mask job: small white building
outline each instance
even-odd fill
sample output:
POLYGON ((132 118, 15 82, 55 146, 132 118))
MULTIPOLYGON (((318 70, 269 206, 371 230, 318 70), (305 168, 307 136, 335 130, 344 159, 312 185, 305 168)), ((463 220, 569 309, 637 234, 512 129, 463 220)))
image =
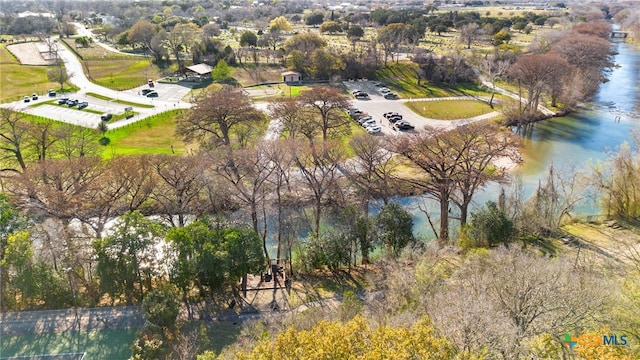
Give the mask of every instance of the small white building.
POLYGON ((300 83, 302 80, 302 75, 298 72, 292 71, 282 72, 281 74, 283 78, 283 82, 288 83, 300 83))

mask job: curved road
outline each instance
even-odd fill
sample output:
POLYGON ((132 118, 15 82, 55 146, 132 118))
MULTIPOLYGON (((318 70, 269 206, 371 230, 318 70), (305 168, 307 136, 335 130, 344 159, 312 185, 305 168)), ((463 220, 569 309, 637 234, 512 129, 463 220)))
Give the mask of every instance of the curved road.
MULTIPOLYGON (((112 129, 128 125, 159 113, 178 108, 182 109, 191 107, 191 104, 180 100, 192 89, 178 84, 168 84, 160 83, 156 84, 155 89, 159 94, 159 98, 147 98, 138 93, 140 89, 146 87, 146 84, 138 88, 125 91, 117 91, 92 83, 84 74, 82 64, 74 54, 64 46, 59 46, 58 55, 64 63, 69 75, 69 82, 80 88, 80 92, 68 96, 89 103, 88 109, 104 113, 123 114, 130 105, 122 104, 117 101, 125 101, 138 104, 154 106, 151 108, 147 107, 131 106, 136 114, 132 118, 120 120, 109 123, 109 128, 112 129), (115 100, 103 100, 91 96, 86 93, 95 93, 115 100)), ((2 104, 0 106, 22 112, 90 128, 97 128, 101 121, 99 115, 92 113, 62 106, 48 104, 37 106, 32 106, 36 103, 52 100, 44 94, 38 100, 25 103, 21 101, 2 104)))

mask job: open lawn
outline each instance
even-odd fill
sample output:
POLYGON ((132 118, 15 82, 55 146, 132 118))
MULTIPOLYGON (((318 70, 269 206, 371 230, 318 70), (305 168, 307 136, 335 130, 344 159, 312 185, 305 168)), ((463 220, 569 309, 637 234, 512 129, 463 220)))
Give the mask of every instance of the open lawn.
POLYGON ((185 144, 175 136, 175 120, 182 110, 172 110, 132 124, 128 126, 108 131, 105 136, 111 140, 110 144, 105 147, 103 153, 103 157, 108 158, 117 155, 167 154, 181 154, 185 153, 185 144))
POLYGON ((421 116, 433 119, 450 120, 470 118, 492 112, 497 110, 494 108, 492 109, 487 103, 477 100, 444 100, 440 101, 421 101, 407 102, 405 105, 421 116))
POLYGON ((25 96, 35 93, 45 96, 49 88, 58 89, 60 84, 48 81, 47 70, 53 68, 50 66, 43 66, 21 65, 6 48, 4 44, 0 44, 0 102, 8 102, 22 99, 25 96))
POLYGON ((87 77, 97 84, 103 86, 116 90, 121 90, 130 89, 146 83, 147 79, 156 79, 161 77, 159 68, 151 63, 151 58, 115 53, 107 50, 96 44, 92 44, 88 47, 84 48, 70 41, 65 43, 81 55, 87 77))
POLYGON ((116 102, 117 103, 125 105, 129 105, 138 107, 147 108, 152 108, 156 107, 154 105, 144 104, 115 99, 105 96, 91 92, 88 92, 87 95, 90 96, 103 100, 116 102))
POLYGON ((383 81, 390 89, 399 94, 401 98, 422 98, 445 97, 466 95, 483 96, 489 96, 489 93, 474 84, 458 84, 453 88, 440 85, 438 87, 430 85, 427 81, 423 81, 418 85, 414 69, 416 65, 411 63, 403 62, 398 63, 389 63, 388 66, 377 71, 377 79, 383 81))
POLYGON ((136 329, 102 330, 76 332, 75 331, 37 335, 5 336, 0 337, 0 358, 19 356, 71 353, 86 352, 85 359, 128 359, 131 355, 130 347, 135 337, 136 329))

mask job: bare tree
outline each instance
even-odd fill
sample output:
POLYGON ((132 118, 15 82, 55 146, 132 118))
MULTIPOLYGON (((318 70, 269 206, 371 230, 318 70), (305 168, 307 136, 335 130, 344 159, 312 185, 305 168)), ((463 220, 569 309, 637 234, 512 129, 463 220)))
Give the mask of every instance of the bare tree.
POLYGON ((202 32, 195 23, 179 23, 174 26, 172 30, 168 32, 166 37, 164 40, 164 46, 173 54, 177 61, 179 70, 182 70, 183 66, 183 61, 181 55, 184 52, 188 52, 195 43, 196 39, 200 37, 202 32))
POLYGON ((363 209, 367 214, 370 200, 381 199, 386 205, 392 195, 402 191, 403 185, 401 180, 394 177, 397 167, 397 163, 394 159, 394 154, 387 150, 382 139, 368 134, 357 135, 351 140, 350 144, 355 153, 355 157, 344 166, 351 181, 359 191, 363 201, 363 209))
POLYGON ((321 86, 316 88, 302 92, 299 97, 300 103, 305 107, 311 110, 312 115, 318 116, 319 125, 322 135, 323 142, 328 140, 328 134, 330 130, 348 129, 348 119, 344 111, 350 107, 348 99, 340 89, 328 86, 321 86))
MULTIPOLYGON (((486 182, 493 179, 483 174, 496 158, 503 156, 510 156, 515 142, 509 135, 496 133, 496 128, 490 125, 475 123, 458 127, 452 130, 443 132, 435 128, 427 127, 422 131, 409 135, 403 136, 391 147, 397 152, 408 159, 426 173, 428 178, 413 182, 426 190, 428 195, 438 201, 440 206, 440 227, 438 233, 432 228, 438 235, 439 245, 444 246, 449 242, 449 217, 450 205, 452 201, 459 206, 463 214, 461 220, 466 222, 466 213, 470 202, 477 188, 486 182)), ((498 170, 497 174, 504 176, 503 172, 498 170)))
MULTIPOLYGON (((272 119, 281 123, 283 132, 288 135, 288 138, 293 139, 295 138, 298 132, 303 126, 303 120, 305 116, 305 112, 303 107, 296 99, 290 98, 284 98, 273 101, 269 105, 269 109, 272 119)), ((315 136, 314 131, 308 134, 303 128, 301 132, 311 140, 315 136)))
POLYGON ((254 126, 263 120, 263 115, 256 109, 252 105, 249 97, 240 90, 229 87, 224 87, 220 89, 204 93, 196 102, 193 107, 177 120, 176 133, 187 142, 197 140, 204 149, 220 144, 229 150, 232 146, 232 137, 234 129, 243 124, 254 126))
MULTIPOLYGON (((605 164, 593 168, 592 182, 597 186, 601 193, 603 206, 606 211, 607 217, 613 217, 631 221, 640 217, 640 150, 633 150, 631 146, 627 144, 623 144, 618 151, 605 164)), ((640 138, 636 142, 636 146, 640 146, 640 138)))
POLYGON ((295 142, 291 142, 294 163, 311 193, 314 216, 314 224, 313 231, 317 238, 320 232, 320 225, 324 204, 330 194, 338 191, 337 185, 339 174, 339 162, 344 158, 344 153, 339 144, 332 142, 323 142, 319 144, 310 143, 309 145, 305 145, 295 142))
POLYGON ((64 83, 69 80, 69 75, 66 69, 62 60, 58 59, 55 64, 55 66, 47 71, 47 76, 50 81, 58 83, 60 85, 60 89, 64 88, 64 83))
POLYGON ((516 246, 495 250, 488 257, 478 256, 468 259, 467 263, 457 270, 442 290, 438 291, 436 296, 425 298, 425 308, 436 325, 458 344, 460 350, 470 350, 489 349, 492 357, 516 360, 526 353, 528 341, 542 334, 553 334, 554 341, 561 342, 560 336, 569 328, 579 328, 589 323, 608 301, 608 289, 601 276, 590 269, 574 270, 572 262, 565 259, 549 259, 529 253, 516 246))
POLYGON ((157 34, 159 29, 159 25, 153 24, 147 20, 138 20, 128 31, 128 41, 133 44, 139 44, 143 49, 146 56, 148 50, 153 53, 152 43, 153 37, 157 34))
POLYGON ((28 145, 33 151, 34 156, 37 161, 44 161, 50 156, 49 152, 51 149, 55 149, 54 146, 59 139, 54 128, 54 125, 52 121, 46 121, 37 123, 31 124, 29 131, 28 145))
POLYGON ((57 128, 55 132, 58 139, 56 143, 56 154, 60 154, 64 157, 68 158, 90 156, 94 156, 98 154, 99 146, 99 133, 95 129, 80 127, 74 125, 66 124, 57 128))
POLYGON ((151 196, 158 204, 166 219, 175 227, 182 227, 186 224, 187 216, 201 214, 203 203, 201 202, 202 192, 205 187, 204 173, 203 168, 205 163, 199 156, 171 156, 159 155, 152 159, 154 169, 158 179, 151 196))
POLYGON ((489 104, 493 109, 493 102, 495 95, 495 90, 496 86, 495 82, 500 79, 504 76, 508 74, 509 69, 511 65, 510 61, 504 59, 500 59, 498 55, 498 50, 496 49, 493 55, 489 56, 485 56, 483 60, 480 61, 480 67, 488 78, 492 85, 491 90, 491 96, 489 104))
POLYGON ((271 159, 266 154, 266 143, 259 143, 256 147, 239 149, 232 152, 232 154, 213 156, 223 161, 218 161, 215 166, 217 173, 233 187, 233 197, 242 203, 248 206, 253 229, 261 238, 266 259, 270 259, 266 245, 267 230, 266 215, 260 215, 260 209, 265 207, 265 195, 271 191, 267 187, 267 181, 274 169, 271 163, 271 159))
POLYGON ((467 49, 470 49, 471 43, 477 39, 484 33, 478 24, 474 22, 471 22, 463 25, 459 28, 460 34, 459 42, 466 44, 467 49))
POLYGON ((293 160, 290 148, 286 142, 282 141, 273 141, 266 144, 265 150, 270 164, 273 169, 271 175, 267 180, 275 191, 276 197, 277 227, 276 233, 277 245, 276 259, 280 259, 283 249, 283 239, 285 231, 285 208, 288 201, 293 198, 293 191, 291 186, 290 171, 293 160))
POLYGON ((545 54, 541 55, 529 55, 520 57, 516 62, 511 69, 511 76, 526 88, 527 93, 527 97, 523 111, 527 114, 532 115, 537 114, 540 98, 544 90, 548 88, 557 88, 556 84, 561 83, 563 79, 571 73, 571 66, 566 60, 559 56, 552 54, 545 54))
POLYGON ((2 162, 2 172, 22 172, 27 169, 24 151, 26 145, 26 141, 29 128, 29 124, 23 119, 22 114, 7 108, 0 108, 0 158, 2 162))

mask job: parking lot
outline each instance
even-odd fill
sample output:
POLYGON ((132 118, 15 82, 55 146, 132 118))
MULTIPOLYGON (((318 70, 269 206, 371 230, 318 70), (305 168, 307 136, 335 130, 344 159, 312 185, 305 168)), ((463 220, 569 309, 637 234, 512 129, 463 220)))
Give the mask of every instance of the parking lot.
POLYGON ((427 124, 426 119, 414 113, 404 105, 404 101, 400 100, 391 100, 385 99, 379 90, 381 87, 375 86, 373 81, 347 81, 343 83, 350 93, 356 90, 360 90, 369 93, 369 99, 355 99, 351 101, 353 108, 358 108, 364 113, 373 117, 378 123, 382 129, 381 133, 385 135, 396 135, 403 131, 395 131, 393 127, 386 118, 382 115, 387 112, 396 112, 403 116, 403 120, 407 121, 416 127, 416 129, 427 124))
POLYGON ((113 100, 104 100, 88 95, 84 92, 65 94, 58 94, 54 97, 47 96, 47 94, 40 94, 39 98, 26 103, 22 101, 2 105, 26 113, 76 125, 93 128, 97 128, 100 122, 100 115, 108 113, 116 115, 124 114, 128 107, 133 108, 134 116, 127 120, 121 120, 110 123, 110 129, 165 111, 184 106, 186 104, 180 101, 191 89, 177 84, 161 83, 156 83, 154 89, 160 95, 156 98, 151 98, 141 95, 141 89, 149 87, 145 85, 118 93, 120 96, 113 100), (86 101, 89 105, 83 110, 79 110, 76 106, 70 107, 64 104, 58 105, 57 100, 64 96, 72 99, 76 99, 80 102, 86 101), (154 106, 153 108, 134 106, 119 103, 118 100, 154 106), (56 100, 54 104, 46 104, 38 106, 32 106, 39 103, 51 101, 56 100), (85 110, 90 110, 98 113, 89 112, 85 110))

